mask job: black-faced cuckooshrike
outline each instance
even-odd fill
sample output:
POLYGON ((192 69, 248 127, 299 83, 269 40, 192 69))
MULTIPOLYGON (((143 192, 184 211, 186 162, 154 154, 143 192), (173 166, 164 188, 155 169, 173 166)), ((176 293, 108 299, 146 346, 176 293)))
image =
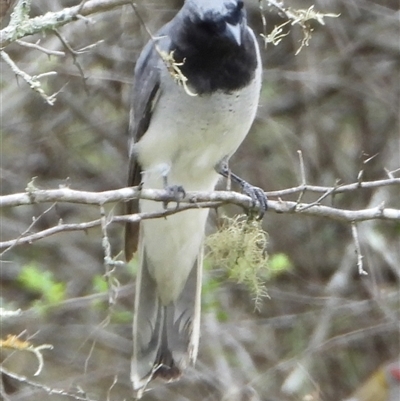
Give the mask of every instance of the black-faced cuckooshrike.
MULTIPOLYGON (((134 186, 142 182, 143 188, 183 188, 189 191, 193 190, 212 191, 218 180, 218 173, 226 176, 228 172, 226 163, 247 135, 256 113, 261 85, 262 68, 258 45, 253 32, 247 25, 242 0, 186 0, 178 14, 156 34, 156 38, 145 46, 136 64, 130 129, 132 137, 130 152, 129 185, 134 186), (197 96, 191 96, 173 78, 154 46, 169 55, 171 51, 182 73, 187 79, 188 89, 197 96)), ((131 378, 134 389, 140 393, 152 378, 160 377, 168 381, 179 378, 186 366, 196 360, 199 344, 203 241, 208 210, 200 209, 181 212, 162 219, 145 220, 138 224, 128 223, 126 227, 125 250, 127 261, 138 249, 139 267, 137 278, 133 330, 133 355, 131 369, 131 378)), ((162 211, 164 206, 158 202, 141 200, 128 202, 127 213, 162 211)), ((266 209, 266 201, 260 191, 233 175, 247 192, 266 209)))

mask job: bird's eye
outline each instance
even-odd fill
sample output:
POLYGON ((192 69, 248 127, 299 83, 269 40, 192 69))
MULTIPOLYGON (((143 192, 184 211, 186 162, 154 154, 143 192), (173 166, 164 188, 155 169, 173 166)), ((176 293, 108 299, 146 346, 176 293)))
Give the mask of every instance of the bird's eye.
POLYGON ((243 11, 242 10, 244 6, 244 5, 243 1, 239 0, 236 4, 236 6, 231 6, 228 15, 226 15, 225 20, 229 23, 234 25, 238 23, 242 20, 243 15, 243 11))

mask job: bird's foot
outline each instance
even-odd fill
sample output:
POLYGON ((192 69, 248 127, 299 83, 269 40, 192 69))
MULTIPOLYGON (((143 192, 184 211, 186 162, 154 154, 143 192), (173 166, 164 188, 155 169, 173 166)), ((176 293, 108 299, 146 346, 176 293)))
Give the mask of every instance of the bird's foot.
POLYGON ((261 220, 268 208, 268 200, 263 189, 252 185, 247 182, 239 177, 235 176, 242 181, 238 184, 240 185, 244 194, 248 195, 252 200, 252 206, 249 212, 253 217, 254 213, 257 220, 261 220))
POLYGON ((178 208, 182 199, 186 196, 186 193, 183 187, 179 185, 166 185, 164 188, 167 193, 168 201, 164 201, 163 203, 164 209, 167 209, 168 203, 171 202, 176 202, 177 206, 175 207, 178 208))
POLYGON ((232 172, 229 167, 227 161, 224 160, 216 166, 216 171, 223 176, 229 180, 231 180, 239 185, 244 193, 252 199, 252 204, 248 212, 251 217, 255 217, 257 220, 261 220, 268 208, 268 200, 266 195, 264 191, 260 188, 252 185, 232 172))

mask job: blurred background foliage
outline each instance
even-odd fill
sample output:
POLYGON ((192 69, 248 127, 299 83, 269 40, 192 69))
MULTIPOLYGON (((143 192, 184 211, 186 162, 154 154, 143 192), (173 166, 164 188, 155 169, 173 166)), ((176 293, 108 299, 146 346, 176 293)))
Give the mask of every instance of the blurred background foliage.
MULTIPOLYGON (((360 243, 368 276, 358 276, 350 225, 329 220, 293 215, 269 214, 265 215, 264 228, 269 234, 268 254, 282 272, 271 276, 266 284, 270 299, 264 299, 258 312, 254 310, 254 301, 244 286, 223 278, 217 266, 208 266, 204 284, 202 334, 199 361, 180 382, 169 385, 158 384, 143 400, 209 401, 234 400, 290 401, 294 400, 337 401, 347 396, 381 364, 399 357, 399 332, 400 224, 372 221, 359 224, 360 243)), ((400 168, 399 109, 399 6, 396 0, 348 0, 286 1, 286 6, 307 8, 313 4, 321 12, 340 13, 340 18, 327 18, 325 27, 314 23, 311 43, 295 57, 303 33, 295 26, 281 43, 263 50, 264 80, 258 116, 251 131, 230 164, 234 171, 267 191, 297 186, 301 179, 297 150, 302 150, 308 184, 327 185, 355 182, 361 169, 365 180, 387 178, 385 171, 400 168)), ((58 74, 41 80, 48 94, 60 91, 52 108, 15 76, 2 61, 1 67, 1 194, 21 193, 36 175, 35 185, 48 189, 64 185, 83 190, 97 191, 120 188, 126 184, 128 110, 134 64, 148 36, 130 7, 126 6, 66 25, 59 31, 75 51, 97 43, 76 57, 54 57, 13 44, 5 49, 22 70, 34 75, 56 70, 58 74)), ((53 343, 53 351, 44 351, 45 367, 37 381, 55 387, 85 393, 94 399, 130 400, 129 365, 131 350, 131 318, 135 265, 117 268, 109 284, 117 293, 116 303, 110 306, 104 271, 100 228, 84 232, 62 233, 27 246, 17 246, 1 256, 0 306, 25 311, 17 318, 1 321, 1 335, 18 334, 36 344, 53 343), (115 376, 119 380, 110 391, 115 376)), ((24 206, 1 211, 1 240, 16 238, 32 224, 33 215, 37 220, 30 230, 43 230, 60 222, 79 222, 100 217, 98 207, 66 204, 24 206)), ((355 210, 375 206, 384 201, 387 207, 400 208, 399 187, 385 187, 342 194, 329 201, 336 206, 355 210)), ((173 0, 137 1, 140 12, 152 32, 174 16, 183 1, 173 0)), ((7 379, 3 381, 12 401, 59 400, 66 399, 7 379)), ((34 356, 3 351, 0 356, 6 368, 31 377, 36 369, 34 356)), ((32 16, 80 3, 76 0, 33 1, 32 16)), ((50 49, 66 51, 59 38, 50 32, 25 39, 50 49)), ((258 34, 264 32, 256 1, 246 1, 250 24, 258 34)), ((114 256, 122 250, 122 225, 108 228, 114 256)), ((284 21, 275 10, 266 7, 267 31, 284 21)), ((109 213, 122 213, 122 205, 107 206, 109 213)))

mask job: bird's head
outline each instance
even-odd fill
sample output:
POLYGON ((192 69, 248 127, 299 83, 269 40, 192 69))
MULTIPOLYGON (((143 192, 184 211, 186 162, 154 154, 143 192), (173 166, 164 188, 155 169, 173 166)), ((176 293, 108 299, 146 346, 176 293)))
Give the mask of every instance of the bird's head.
POLYGON ((188 18, 192 24, 196 27, 197 34, 203 43, 206 41, 219 41, 227 44, 241 46, 243 31, 246 26, 246 17, 242 0, 186 0, 184 8, 185 10, 184 18, 188 18))

